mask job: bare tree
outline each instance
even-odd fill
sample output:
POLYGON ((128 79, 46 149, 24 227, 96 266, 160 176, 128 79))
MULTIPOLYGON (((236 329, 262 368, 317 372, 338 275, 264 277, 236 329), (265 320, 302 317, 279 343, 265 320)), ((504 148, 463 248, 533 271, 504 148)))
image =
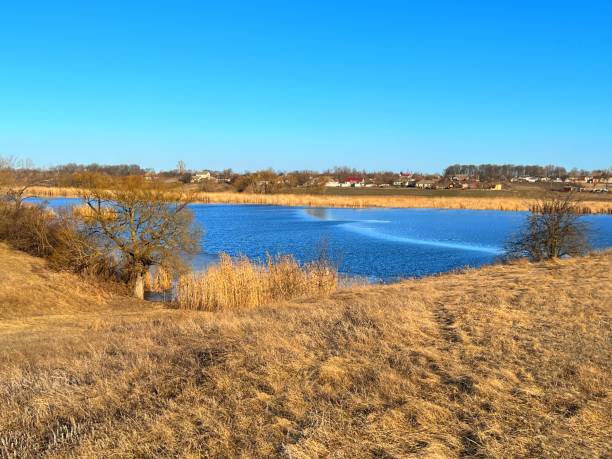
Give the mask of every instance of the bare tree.
POLYGON ((31 188, 45 183, 49 180, 41 177, 39 171, 35 170, 31 160, 19 160, 14 157, 0 157, 0 190, 1 194, 0 199, 10 204, 15 210, 19 210, 25 200, 36 197, 34 194, 30 193, 31 188))
POLYGON ((32 179, 23 183, 11 186, 4 193, 3 199, 11 204, 17 211, 22 207, 23 202, 29 199, 33 199, 39 197, 35 194, 30 192, 32 188, 49 182, 48 179, 32 179))
POLYGON ((582 255, 590 249, 587 237, 588 229, 587 225, 581 221, 580 209, 576 197, 572 192, 565 194, 550 194, 533 205, 524 229, 518 236, 507 242, 506 253, 509 258, 527 257, 535 261, 570 256, 582 255))
POLYGON ((168 271, 175 274, 185 269, 184 257, 196 253, 199 249, 201 230, 194 224, 192 213, 187 207, 189 200, 175 202, 168 200, 166 193, 158 190, 127 186, 114 191, 106 191, 94 188, 82 194, 86 207, 83 218, 89 232, 98 237, 105 249, 118 254, 127 275, 126 279, 133 285, 134 296, 142 298, 144 294, 144 277, 152 265, 161 266, 168 271))

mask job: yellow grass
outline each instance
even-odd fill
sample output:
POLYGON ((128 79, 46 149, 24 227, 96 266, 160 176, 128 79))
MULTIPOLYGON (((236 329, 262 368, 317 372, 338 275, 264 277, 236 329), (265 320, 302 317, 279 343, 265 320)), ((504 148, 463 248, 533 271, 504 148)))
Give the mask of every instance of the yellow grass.
POLYGON ((173 280, 171 274, 167 270, 160 266, 156 266, 147 272, 144 277, 144 285, 145 291, 161 293, 162 292, 166 292, 172 288, 173 280))
MULTIPOLYGON (((446 196, 442 197, 430 196, 341 196, 294 194, 274 194, 270 195, 226 192, 220 193, 209 193, 201 192, 190 194, 194 201, 200 203, 222 203, 322 207, 357 208, 377 207, 388 208, 430 208, 520 211, 529 210, 536 200, 498 196, 493 190, 489 198, 484 197, 446 196)), ((612 200, 598 201, 589 200, 588 197, 581 197, 580 207, 584 213, 597 213, 612 214, 612 200)), ((48 188, 40 187, 31 191, 42 197, 79 197, 79 190, 72 188, 48 188)), ((168 192, 171 196, 178 198, 184 195, 179 192, 168 192)))
POLYGON ((269 257, 266 264, 254 262, 245 257, 235 260, 226 254, 221 254, 219 264, 211 266, 204 273, 192 273, 181 277, 178 283, 176 303, 180 308, 213 311, 256 307, 276 301, 306 296, 313 297, 327 296, 338 288, 338 272, 326 263, 311 263, 301 267, 290 255, 274 258, 269 257))
POLYGON ((517 263, 389 285, 338 291, 325 299, 278 303, 273 306, 212 313, 169 309, 116 296, 102 297, 74 277, 50 273, 40 260, 0 248, 0 457, 285 457, 290 458, 433 457, 609 457, 612 432, 611 380, 612 252, 582 258, 541 264, 517 263))
MULTIPOLYGON (((77 217, 87 220, 91 220, 94 216, 94 212, 89 206, 85 205, 79 205, 72 208, 72 213, 77 217)), ((106 207, 101 210, 101 213, 105 220, 112 221, 116 219, 116 213, 112 208, 106 207)))

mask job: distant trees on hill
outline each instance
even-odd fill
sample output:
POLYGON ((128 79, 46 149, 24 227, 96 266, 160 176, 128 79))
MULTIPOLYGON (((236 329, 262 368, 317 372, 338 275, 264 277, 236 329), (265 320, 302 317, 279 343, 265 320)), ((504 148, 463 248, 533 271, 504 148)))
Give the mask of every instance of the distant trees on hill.
POLYGON ((139 165, 133 164, 105 165, 94 163, 88 165, 69 163, 70 164, 61 165, 51 168, 50 171, 60 174, 70 174, 88 172, 105 174, 111 176, 132 176, 143 175, 147 173, 147 170, 143 169, 139 165))
POLYGON ((540 166, 538 165, 519 165, 507 164, 503 165, 489 164, 471 165, 473 164, 454 164, 447 167, 444 171, 445 178, 449 178, 460 175, 464 175, 472 177, 479 177, 481 181, 504 180, 508 180, 519 177, 533 177, 566 178, 569 176, 586 176, 594 173, 611 174, 610 170, 591 171, 579 169, 574 169, 567 171, 564 167, 553 165, 540 166))
POLYGON ((516 165, 508 164, 504 165, 486 164, 475 165, 461 164, 455 164, 447 167, 444 171, 444 176, 448 178, 459 175, 467 175, 471 177, 479 176, 481 180, 501 180, 524 176, 543 177, 548 177, 552 178, 561 177, 566 177, 568 174, 567 170, 563 167, 551 165, 546 166, 530 165, 516 165))

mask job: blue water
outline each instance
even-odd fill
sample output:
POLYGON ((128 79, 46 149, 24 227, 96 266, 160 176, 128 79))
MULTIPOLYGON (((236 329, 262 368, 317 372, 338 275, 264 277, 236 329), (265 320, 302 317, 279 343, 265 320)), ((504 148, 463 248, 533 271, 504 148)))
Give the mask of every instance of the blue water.
MULTIPOLYGON (((460 267, 477 266, 493 262, 503 254, 504 242, 522 226, 528 213, 493 211, 425 209, 346 209, 243 205, 215 205, 195 204, 190 206, 198 222, 203 226, 205 233, 202 240, 202 252, 191 261, 196 270, 216 260, 220 252, 263 259, 267 254, 292 254, 301 262, 306 262, 317 258, 323 246, 344 274, 366 277, 373 281, 391 281, 399 278, 419 276, 447 271, 460 267)), ((583 217, 591 228, 591 242, 595 248, 612 247, 612 216, 596 215, 583 217)), ((52 208, 73 204, 77 200, 65 199, 50 200, 52 208)))

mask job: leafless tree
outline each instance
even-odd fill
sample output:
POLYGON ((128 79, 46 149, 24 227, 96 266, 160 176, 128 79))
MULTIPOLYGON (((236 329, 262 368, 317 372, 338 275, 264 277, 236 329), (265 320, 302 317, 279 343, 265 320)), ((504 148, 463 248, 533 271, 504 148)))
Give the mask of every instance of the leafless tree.
POLYGON ((189 200, 185 199, 180 202, 169 201, 165 192, 157 190, 127 186, 113 191, 107 191, 95 188, 85 192, 82 197, 86 205, 84 220, 89 232, 99 238, 102 245, 107 251, 117 253, 120 257, 128 278, 133 286, 134 296, 142 298, 144 294, 144 277, 151 267, 155 265, 164 267, 168 272, 177 273, 185 268, 184 257, 198 252, 202 231, 194 224, 192 213, 188 208, 189 200))
POLYGON ((525 226, 522 232, 507 243, 506 252, 509 258, 527 257, 535 261, 570 256, 582 255, 590 249, 587 236, 589 227, 581 220, 580 210, 576 196, 572 193, 562 194, 558 193, 548 195, 533 205, 525 226))
POLYGON ((14 157, 11 156, 7 157, 0 157, 0 199, 12 206, 15 210, 19 210, 25 200, 36 197, 29 192, 33 187, 43 184, 49 180, 43 178, 34 170, 32 162, 28 160, 21 161, 14 157))

